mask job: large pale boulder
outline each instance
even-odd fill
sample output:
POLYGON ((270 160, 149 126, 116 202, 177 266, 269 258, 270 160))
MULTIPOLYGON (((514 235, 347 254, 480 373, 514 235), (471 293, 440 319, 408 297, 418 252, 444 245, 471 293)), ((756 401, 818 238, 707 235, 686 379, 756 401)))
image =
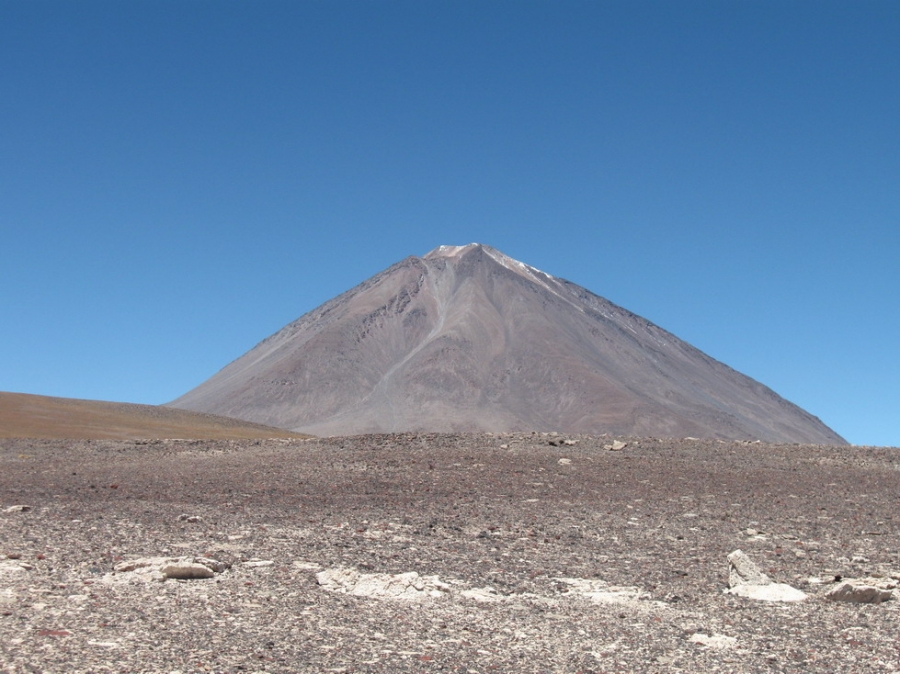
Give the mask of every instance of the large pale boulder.
POLYGON ((762 601, 792 602, 805 600, 808 596, 802 591, 785 584, 775 583, 744 553, 740 550, 736 550, 728 555, 729 567, 729 593, 747 598, 762 601))

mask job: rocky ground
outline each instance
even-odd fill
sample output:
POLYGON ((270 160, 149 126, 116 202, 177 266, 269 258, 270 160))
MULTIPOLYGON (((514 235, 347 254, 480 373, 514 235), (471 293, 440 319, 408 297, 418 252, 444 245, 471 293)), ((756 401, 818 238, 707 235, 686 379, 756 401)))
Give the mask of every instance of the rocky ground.
POLYGON ((848 578, 891 591, 900 576, 900 450, 698 441, 518 434, 514 435, 393 435, 311 440, 225 441, 0 441, 0 670, 7 672, 695 672, 888 672, 900 669, 897 596, 876 605, 830 601, 824 596, 848 578), (773 580, 807 593, 804 601, 773 603, 730 594, 728 555, 739 548, 773 580))

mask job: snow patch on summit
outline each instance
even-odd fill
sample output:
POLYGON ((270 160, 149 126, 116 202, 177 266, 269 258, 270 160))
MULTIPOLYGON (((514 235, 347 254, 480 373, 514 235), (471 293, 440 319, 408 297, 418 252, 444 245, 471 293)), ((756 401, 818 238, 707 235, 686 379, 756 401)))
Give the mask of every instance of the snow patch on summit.
POLYGON ((446 258, 455 258, 472 249, 480 248, 497 262, 506 268, 537 283, 554 294, 561 295, 558 291, 549 284, 547 280, 555 280, 553 276, 508 256, 496 249, 486 245, 477 243, 471 243, 463 246, 441 245, 426 254, 423 259, 446 258))

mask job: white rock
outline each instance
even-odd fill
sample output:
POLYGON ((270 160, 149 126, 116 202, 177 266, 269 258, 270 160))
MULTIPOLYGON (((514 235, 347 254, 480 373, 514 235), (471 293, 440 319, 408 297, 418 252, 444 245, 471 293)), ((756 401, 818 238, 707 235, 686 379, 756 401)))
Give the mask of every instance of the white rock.
POLYGON ((206 557, 145 557, 120 563, 113 568, 116 574, 128 575, 137 579, 146 580, 161 580, 166 578, 181 579, 195 579, 210 578, 216 573, 220 573, 228 568, 228 564, 206 557))
POLYGON ((561 458, 558 460, 558 464, 563 465, 569 465, 572 463, 571 459, 565 458, 561 458))
POLYGON ((32 510, 32 506, 28 505, 14 505, 6 508, 5 511, 7 513, 27 512, 32 510))
POLYGON ((623 449, 627 446, 627 443, 619 440, 613 440, 612 444, 604 445, 604 449, 615 451, 619 451, 623 449))
POLYGON ((740 550, 736 550, 728 555, 728 560, 730 565, 729 580, 730 589, 726 591, 734 595, 761 601, 795 602, 804 600, 808 597, 804 592, 785 584, 775 583, 752 562, 747 555, 740 550))
POLYGON ((487 603, 500 601, 506 598, 497 592, 494 588, 488 587, 484 587, 482 588, 473 588, 462 591, 460 594, 464 597, 475 601, 487 603))
POLYGON ((261 568, 274 566, 274 561, 268 560, 250 560, 243 563, 243 566, 251 568, 261 568))
POLYGON ((729 577, 729 586, 733 588, 739 585, 749 584, 750 585, 767 585, 772 582, 770 578, 760 570, 754 562, 741 550, 736 550, 729 554, 727 558, 730 564, 729 577))
POLYGON ((781 602, 794 602, 806 600, 808 596, 802 591, 785 584, 771 582, 766 585, 743 584, 730 588, 727 592, 734 595, 756 600, 760 601, 781 602))
POLYGON ((737 642, 737 638, 724 635, 708 635, 701 633, 694 633, 689 639, 690 642, 699 644, 706 647, 716 649, 730 649, 735 647, 737 642))
POLYGON ((321 564, 314 562, 310 562, 302 560, 297 560, 292 563, 294 567, 300 570, 314 571, 318 571, 322 569, 321 564))
POLYGON ((0 560, 0 575, 10 573, 18 573, 28 571, 34 568, 29 564, 12 560, 0 560))
POLYGON ((596 603, 611 603, 615 604, 628 603, 647 597, 647 593, 634 586, 612 586, 600 579, 590 579, 559 577, 552 579, 570 586, 572 592, 596 603))
POLYGON ((193 561, 208 567, 216 573, 221 573, 228 569, 230 565, 229 564, 212 558, 204 557, 196 557, 193 561))
POLYGON ((444 595, 451 589, 436 576, 421 576, 414 571, 397 574, 361 574, 355 569, 343 567, 322 570, 316 574, 317 582, 326 590, 359 596, 382 598, 392 598, 410 600, 417 600, 444 595))
POLYGON ((854 603, 880 603, 888 600, 892 598, 893 594, 891 590, 881 589, 873 586, 862 584, 857 584, 850 581, 845 581, 828 592, 825 596, 827 600, 854 603))

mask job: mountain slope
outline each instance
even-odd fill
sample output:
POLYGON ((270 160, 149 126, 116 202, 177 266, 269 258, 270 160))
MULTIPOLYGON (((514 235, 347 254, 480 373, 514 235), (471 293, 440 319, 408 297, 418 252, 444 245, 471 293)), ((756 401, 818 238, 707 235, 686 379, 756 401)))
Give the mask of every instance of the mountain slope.
POLYGON ((845 441, 818 420, 757 382, 712 359, 666 331, 575 284, 551 276, 477 243, 459 247, 443 246, 420 258, 407 258, 293 322, 171 404, 176 407, 230 416, 315 434, 343 434, 409 430, 454 431, 557 430, 569 432, 711 437, 834 444, 845 441))
POLYGON ((281 429, 262 426, 233 419, 157 406, 63 398, 6 392, 0 392, 0 438, 82 439, 141 439, 158 438, 215 439, 283 438, 300 436, 281 429))

